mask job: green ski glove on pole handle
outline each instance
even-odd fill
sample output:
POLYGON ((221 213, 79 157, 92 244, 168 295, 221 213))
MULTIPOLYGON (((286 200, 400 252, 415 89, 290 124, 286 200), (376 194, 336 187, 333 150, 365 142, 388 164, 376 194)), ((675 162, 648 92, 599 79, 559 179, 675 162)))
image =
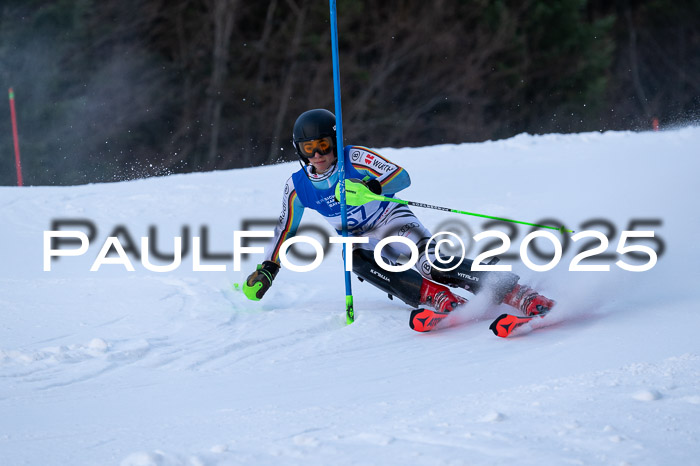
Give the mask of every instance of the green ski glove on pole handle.
MULTIPOLYGON (((345 179, 345 187, 346 205, 355 206, 363 205, 374 200, 384 200, 383 196, 373 193, 366 184, 359 180, 355 179, 345 179)), ((336 186, 335 195, 336 199, 340 199, 340 182, 336 186)))
POLYGON ((269 289, 280 268, 279 264, 269 261, 265 261, 261 264, 259 264, 254 272, 250 274, 244 283, 242 291, 248 299, 255 301, 259 301, 269 289))
MULTIPOLYGON (((497 220, 543 228, 559 231, 562 235, 565 233, 574 233, 574 231, 567 229, 563 226, 557 227, 542 225, 498 217, 464 211, 421 203, 392 198, 372 193, 367 186, 360 182, 350 179, 346 179, 345 184, 346 204, 354 206, 360 206, 372 201, 385 201, 397 203, 410 206, 428 208, 443 211, 497 220)), ((336 189, 336 196, 337 198, 340 190, 339 183, 336 189)))

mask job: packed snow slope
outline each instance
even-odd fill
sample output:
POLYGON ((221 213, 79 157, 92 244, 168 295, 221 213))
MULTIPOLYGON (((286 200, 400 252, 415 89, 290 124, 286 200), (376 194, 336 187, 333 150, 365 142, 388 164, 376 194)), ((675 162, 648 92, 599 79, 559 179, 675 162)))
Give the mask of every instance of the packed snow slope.
MULTIPOLYGON (((700 308, 698 304, 700 129, 693 127, 660 132, 529 136, 476 144, 379 151, 409 171, 414 184, 399 195, 404 199, 530 222, 553 219, 574 230, 599 230, 610 239, 606 254, 581 263, 610 265, 610 271, 569 272, 571 260, 591 238, 569 243, 559 264, 548 272, 535 272, 518 258, 507 261, 524 280, 559 303, 537 329, 504 340, 492 335, 487 326, 506 306, 493 307, 463 290, 471 303, 452 317, 451 326, 429 334, 418 334, 408 327, 409 307, 353 278, 357 322, 346 327, 341 251, 334 245, 316 270, 302 273, 282 270, 264 301, 252 302, 232 287, 253 270, 261 254, 248 255, 239 272, 232 265, 234 230, 268 230, 281 211, 282 185, 297 164, 74 187, 0 187, 0 465, 301 465, 390 464, 401 465, 624 464, 673 465, 697 463, 700 456, 700 308), (44 272, 44 233, 58 220, 62 230, 81 230, 93 236, 86 254, 55 259, 44 272), (190 239, 180 267, 170 272, 149 271, 139 261, 141 236, 157 242, 156 251, 171 253, 178 235, 190 239), (660 253, 657 264, 645 273, 622 270, 615 261, 641 265, 649 260, 616 253, 622 230, 652 230, 655 237, 624 244, 644 244, 660 253), (118 236, 135 271, 118 264, 104 264, 93 273, 91 267, 109 236, 118 236), (193 271, 193 236, 207 240, 204 265, 226 267, 225 271, 193 271)), ((413 210, 431 230, 460 230, 472 258, 484 247, 468 238, 489 228, 507 232, 515 255, 530 227, 494 225, 483 219, 417 208, 413 210)), ((332 230, 311 210, 302 223, 322 229, 306 233, 319 239, 332 230)), ((553 250, 544 237, 529 246, 532 262, 546 264, 532 252, 553 250)))

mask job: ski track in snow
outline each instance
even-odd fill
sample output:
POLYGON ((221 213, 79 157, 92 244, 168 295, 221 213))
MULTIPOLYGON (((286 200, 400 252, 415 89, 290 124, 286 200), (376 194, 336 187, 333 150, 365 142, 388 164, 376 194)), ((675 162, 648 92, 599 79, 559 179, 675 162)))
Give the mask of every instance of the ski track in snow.
MULTIPOLYGON (((552 313, 519 329, 512 338, 498 339, 487 328, 493 318, 509 309, 463 291, 470 303, 449 317, 445 329, 421 335, 408 328, 409 307, 366 284, 353 280, 357 322, 345 326, 342 265, 336 248, 314 273, 281 272, 264 301, 252 303, 230 285, 241 282, 260 257, 246 259, 242 272, 194 273, 188 257, 177 271, 163 274, 148 272, 135 260, 136 273, 110 264, 94 274, 88 271, 108 232, 123 224, 136 239, 157 224, 160 250, 172 251, 171 237, 189 226, 194 237, 202 224, 209 226, 211 251, 231 252, 231 234, 246 219, 277 215, 280 197, 255 181, 262 178, 281 188, 294 164, 110 184, 54 188, 0 188, 2 263, 0 270, 0 465, 69 464, 139 466, 163 465, 392 464, 438 465, 587 464, 692 464, 700 452, 700 352, 695 331, 700 321, 694 284, 700 277, 694 235, 700 219, 691 215, 696 200, 700 128, 687 128, 669 132, 522 136, 503 141, 380 151, 410 171, 415 183, 400 197, 531 221, 549 215, 576 225, 592 217, 606 217, 625 229, 630 218, 663 218, 657 234, 665 240, 666 252, 652 271, 636 274, 615 267, 604 273, 572 273, 566 269, 577 248, 572 247, 553 272, 536 273, 519 264, 513 267, 523 280, 559 302, 552 313), (42 233, 55 218, 88 218, 98 227, 98 238, 85 257, 54 260, 51 272, 42 272, 42 233), (431 185, 442 163, 462 163, 464 168, 448 174, 443 193, 431 185), (533 191, 520 172, 530 167, 552 182, 533 191), (466 191, 460 176, 478 172, 466 191), (499 173, 500 183, 491 183, 488 173, 499 173), (427 166, 422 162, 429 156, 437 163, 427 166)), ((414 209, 430 229, 445 219, 445 214, 414 209)), ((324 225, 309 212, 304 221, 324 225)), ((467 220, 475 234, 482 222, 467 220)))

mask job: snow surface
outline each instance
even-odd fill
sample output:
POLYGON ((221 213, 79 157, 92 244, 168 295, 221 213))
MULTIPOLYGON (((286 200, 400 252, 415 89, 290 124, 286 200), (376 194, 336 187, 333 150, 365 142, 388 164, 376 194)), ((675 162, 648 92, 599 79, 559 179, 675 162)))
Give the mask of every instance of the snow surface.
MULTIPOLYGON (((653 270, 637 273, 622 270, 609 259, 610 272, 570 272, 567 267, 580 245, 571 245, 560 264, 549 272, 534 272, 515 260, 514 271, 560 304, 537 330, 508 340, 495 337, 487 328, 492 318, 509 309, 488 307, 477 297, 454 317, 451 327, 429 334, 414 333, 408 326, 409 307, 353 279, 357 321, 344 325, 344 286, 340 250, 334 246, 318 269, 304 274, 283 269, 265 300, 253 303, 232 287, 250 272, 261 255, 248 258, 239 272, 228 259, 204 262, 226 266, 226 272, 194 272, 190 252, 177 270, 163 274, 147 270, 133 257, 134 273, 112 263, 90 273, 89 268, 109 235, 120 225, 136 243, 155 225, 159 251, 172 251, 174 236, 200 236, 200 227, 207 226, 210 253, 232 254, 234 230, 244 230, 244 220, 277 218, 283 183, 297 164, 76 187, 0 187, 0 465, 83 465, 394 464, 398 465, 521 464, 697 464, 700 453, 700 358, 698 297, 700 129, 693 127, 663 132, 520 136, 501 141, 409 149, 383 149, 382 153, 409 170, 414 183, 401 198, 531 222, 554 217, 577 231, 590 219, 607 219, 616 228, 607 251, 612 252, 631 219, 660 219, 662 223, 651 228, 666 248, 653 270), (55 259, 50 272, 43 271, 43 233, 55 219, 90 219, 98 230, 85 256, 55 259)), ((482 231, 486 220, 414 208, 428 228, 468 226, 472 235, 482 231)), ((315 213, 308 212, 304 222, 331 231, 315 213)), ((510 251, 516 252, 529 228, 519 227, 510 251)))

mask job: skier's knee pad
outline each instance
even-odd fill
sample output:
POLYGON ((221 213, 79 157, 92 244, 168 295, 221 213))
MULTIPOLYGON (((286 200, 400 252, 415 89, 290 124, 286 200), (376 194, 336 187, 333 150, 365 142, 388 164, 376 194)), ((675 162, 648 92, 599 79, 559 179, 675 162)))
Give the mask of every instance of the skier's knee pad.
POLYGON ((412 269, 401 272, 393 272, 387 271, 380 267, 374 259, 372 251, 363 249, 355 249, 353 252, 353 272, 360 278, 369 282, 391 296, 395 296, 411 306, 418 306, 420 303, 420 294, 423 278, 418 272, 412 269))
MULTIPOLYGON (((440 283, 456 287, 464 288, 476 294, 486 290, 493 294, 493 303, 500 304, 508 293, 512 291, 514 287, 518 282, 519 276, 511 272, 487 271, 471 271, 473 261, 469 259, 464 259, 462 263, 454 269, 445 271, 439 270, 433 267, 431 271, 431 275, 432 279, 440 283)), ((449 269, 455 266, 460 258, 455 258, 439 267, 449 269)))

